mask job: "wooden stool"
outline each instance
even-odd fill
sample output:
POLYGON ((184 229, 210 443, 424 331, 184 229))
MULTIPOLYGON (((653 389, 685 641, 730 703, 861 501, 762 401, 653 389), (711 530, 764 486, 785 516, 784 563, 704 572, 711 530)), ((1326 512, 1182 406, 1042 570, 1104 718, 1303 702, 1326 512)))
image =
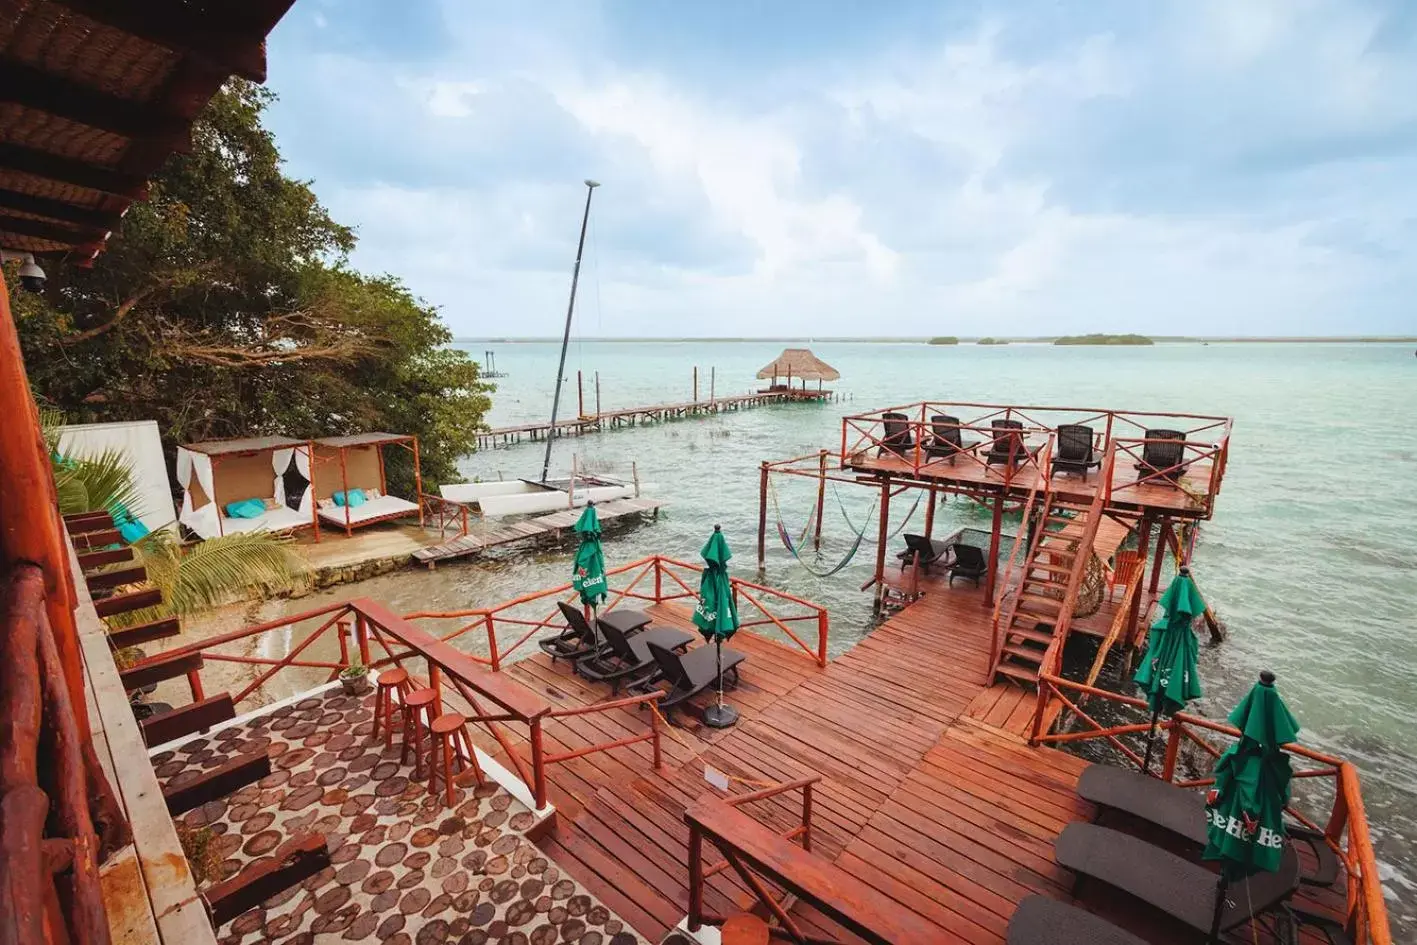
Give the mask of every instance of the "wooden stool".
POLYGON ((399 667, 378 673, 374 713, 373 739, 378 739, 381 723, 384 729, 385 748, 392 746, 392 733, 394 725, 395 707, 394 693, 397 692, 399 706, 415 690, 407 672, 399 667))
POLYGON ((720 929, 720 940, 723 945, 768 945, 770 938, 770 932, 768 924, 758 916, 750 914, 737 914, 726 919, 720 929))
POLYGON ((401 755, 401 763, 407 764, 410 750, 413 754, 415 768, 414 776, 416 780, 424 778, 423 769, 424 759, 423 736, 424 730, 433 723, 437 693, 431 689, 417 689, 405 697, 402 706, 403 736, 403 749, 401 755))
POLYGON ((437 793, 437 782, 441 778, 445 791, 446 806, 452 807, 454 803, 454 777, 467 769, 469 763, 464 760, 463 751, 470 760, 478 785, 484 784, 484 777, 477 759, 467 730, 465 717, 455 712, 446 712, 434 719, 429 727, 431 735, 429 787, 430 794, 437 793))

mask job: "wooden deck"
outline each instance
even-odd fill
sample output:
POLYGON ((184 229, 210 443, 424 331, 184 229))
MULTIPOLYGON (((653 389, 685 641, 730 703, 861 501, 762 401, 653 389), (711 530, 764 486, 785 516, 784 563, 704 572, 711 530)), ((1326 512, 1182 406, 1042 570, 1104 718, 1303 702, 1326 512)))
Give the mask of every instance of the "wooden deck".
MULTIPOLYGON (((1025 498, 1036 485, 1041 485, 1042 474, 1033 466, 1023 466, 1013 471, 1006 488, 1003 466, 989 466, 970 460, 924 462, 918 469, 911 461, 889 453, 878 457, 873 450, 848 456, 842 465, 857 472, 888 473, 897 477, 989 492, 1002 492, 1011 497, 1025 498)), ((1208 459, 1191 463, 1178 486, 1149 482, 1137 485, 1138 474, 1131 464, 1119 464, 1113 474, 1111 508, 1133 511, 1147 511, 1178 518, 1207 518, 1209 505, 1207 493, 1211 480, 1211 464, 1208 459)), ((1101 476, 1094 471, 1087 477, 1064 473, 1052 477, 1052 492, 1067 501, 1082 505, 1090 503, 1101 483, 1101 476)))
MULTIPOLYGON (((582 513, 581 508, 563 510, 523 521, 498 524, 490 528, 453 539, 422 547, 412 552, 413 559, 432 568, 440 562, 480 553, 493 548, 527 540, 557 536, 574 525, 582 513)), ((659 509, 665 505, 663 501, 645 498, 623 498, 596 504, 596 510, 602 523, 626 516, 651 514, 657 517, 659 509)))
MULTIPOLYGON (((934 588, 823 669, 804 653, 744 631, 730 645, 748 655, 740 687, 728 695, 743 717, 731 730, 714 731, 683 715, 665 744, 665 768, 655 772, 645 743, 556 765, 551 770, 552 798, 559 808, 558 827, 540 842, 547 855, 648 938, 655 942, 684 917, 688 904, 686 805, 715 790, 705 782, 705 764, 734 777, 734 793, 813 774, 824 777, 815 795, 814 851, 939 928, 941 941, 1000 942, 1016 903, 1034 891, 1067 900, 1072 879, 1052 861, 1052 840, 1065 825, 1094 813, 1073 791, 1084 761, 1054 749, 1028 747, 1024 737, 1031 720, 1035 694, 1008 684, 986 686, 990 616, 978 590, 934 588)), ((618 710, 551 721, 546 728, 548 752, 567 751, 641 733, 648 722, 642 712, 618 710)), ((559 708, 587 705, 609 698, 608 688, 589 683, 538 653, 506 671, 559 708)), ((726 872, 710 879, 705 904, 712 910, 735 912, 751 903, 747 890, 726 872)), ((787 796, 752 806, 752 815, 779 830, 797 825, 800 800, 787 796)), ((656 623, 691 629, 686 609, 668 603, 650 608, 656 623)), ((830 922, 799 906, 793 914, 825 934, 837 935, 830 922)), ((1122 913, 1111 918, 1135 926, 1144 920, 1122 913)))

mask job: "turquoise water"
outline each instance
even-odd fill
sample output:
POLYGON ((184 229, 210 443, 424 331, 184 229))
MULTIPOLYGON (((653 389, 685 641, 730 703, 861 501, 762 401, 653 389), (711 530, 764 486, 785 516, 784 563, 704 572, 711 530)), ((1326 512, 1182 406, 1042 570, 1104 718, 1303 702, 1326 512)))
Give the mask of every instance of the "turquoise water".
MULTIPOLYGON (((1227 644, 1203 650, 1202 671, 1207 690, 1199 710, 1220 717, 1237 701, 1262 668, 1272 669, 1310 744, 1358 763, 1399 940, 1417 935, 1417 914, 1408 905, 1417 883, 1417 754, 1410 728, 1417 705, 1417 623, 1411 612, 1417 589, 1417 365, 1410 346, 1226 344, 1109 348, 1034 345, 935 347, 918 344, 814 343, 813 351, 840 370, 844 404, 781 406, 556 441, 552 471, 569 471, 573 452, 582 470, 629 475, 632 460, 652 494, 671 503, 663 520, 652 526, 611 532, 604 545, 611 564, 658 551, 691 561, 714 523, 722 524, 736 553, 735 574, 754 576, 759 463, 838 446, 841 415, 922 399, 1042 404, 1219 414, 1235 417, 1231 461, 1214 520, 1203 529, 1194 564, 1199 586, 1231 630, 1227 644)), ((700 395, 707 397, 710 366, 720 395, 750 390, 757 369, 781 352, 781 343, 572 343, 561 415, 576 413, 575 371, 585 372, 587 409, 593 409, 593 371, 600 371, 603 408, 691 399, 691 366, 700 366, 700 395)), ((380 578, 358 589, 404 610, 481 606, 566 579, 569 551, 380 578)), ((770 530, 766 581, 831 607, 833 651, 846 648, 869 628, 871 599, 857 589, 870 575, 874 556, 869 544, 841 574, 818 580, 795 562, 770 530)), ((555 344, 468 343, 475 356, 491 347, 503 372, 490 423, 502 425, 548 417, 558 348, 555 344)), ((462 464, 470 476, 514 478, 539 474, 543 443, 475 454, 462 464)), ((804 527, 814 498, 815 484, 787 478, 778 488, 784 520, 794 532, 804 527)), ((822 565, 838 561, 852 537, 829 492, 822 565)), ((956 524, 987 525, 987 517, 952 501, 937 519, 937 530, 956 524)), ((840 498, 859 527, 872 503, 867 490, 842 485, 840 498)), ((908 499, 893 504, 892 528, 907 515, 908 499)))

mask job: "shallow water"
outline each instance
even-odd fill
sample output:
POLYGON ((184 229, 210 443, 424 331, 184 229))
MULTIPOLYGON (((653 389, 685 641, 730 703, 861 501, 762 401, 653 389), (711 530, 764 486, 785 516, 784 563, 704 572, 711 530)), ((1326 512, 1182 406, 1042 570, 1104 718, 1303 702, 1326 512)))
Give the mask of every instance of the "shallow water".
MULTIPOLYGON (((1357 762, 1399 941, 1417 934, 1417 912, 1400 901, 1417 898, 1417 752, 1410 733, 1417 702, 1417 624, 1410 607, 1417 594, 1417 459, 1417 363, 1410 346, 1224 344, 1113 348, 1033 345, 934 347, 917 344, 815 343, 812 350, 841 371, 846 404, 782 406, 557 441, 552 470, 567 472, 574 452, 581 470, 629 475, 633 460, 647 492, 671 503, 658 524, 610 533, 604 547, 612 565, 658 551, 691 561, 715 522, 721 524, 736 552, 735 573, 753 575, 759 463, 838 446, 841 414, 923 399, 1103 407, 1229 415, 1235 417, 1231 460, 1214 521, 1205 525, 1195 558, 1197 583, 1231 629, 1228 643, 1203 651, 1202 672, 1207 691, 1198 709, 1223 716, 1264 668, 1272 669, 1310 744, 1357 762)), ((780 343, 586 343, 572 343, 561 414, 577 412, 576 370, 584 371, 587 409, 594 409, 593 371, 600 370, 603 408, 691 399, 691 366, 700 365, 700 396, 707 398, 711 366, 718 395, 748 391, 757 369, 781 352, 780 343)), ((570 549, 534 557, 400 574, 361 584, 356 593, 386 599, 398 610, 481 606, 567 579, 570 549)), ((870 574, 873 555, 869 544, 835 577, 814 578, 787 553, 770 527, 766 582, 831 606, 833 651, 847 647, 870 626, 870 596, 857 590, 870 574)), ((491 347, 503 372, 490 422, 493 426, 547 418, 558 347, 552 344, 468 343, 475 356, 491 347)), ((543 443, 472 455, 462 465, 469 477, 537 476, 543 443)), ((776 489, 787 528, 799 533, 808 519, 816 487, 806 480, 785 479, 776 489)), ((836 564, 853 538, 829 489, 821 568, 836 564)), ((937 530, 956 524, 987 525, 987 516, 952 501, 937 519, 937 530)), ((842 485, 840 499, 858 528, 873 501, 866 490, 842 485)), ((891 527, 904 520, 910 501, 896 501, 891 527)))

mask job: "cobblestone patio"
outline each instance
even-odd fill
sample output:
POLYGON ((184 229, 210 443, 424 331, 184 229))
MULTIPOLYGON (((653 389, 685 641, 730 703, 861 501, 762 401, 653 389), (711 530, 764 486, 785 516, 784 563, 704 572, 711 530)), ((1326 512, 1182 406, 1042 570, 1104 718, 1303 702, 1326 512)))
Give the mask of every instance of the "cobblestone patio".
POLYGON ((190 811, 180 819, 189 827, 210 827, 221 866, 207 884, 235 875, 242 867, 265 856, 291 836, 313 830, 325 834, 333 865, 218 929, 221 945, 377 942, 398 945, 506 943, 510 945, 643 945, 644 941, 555 866, 521 833, 535 822, 532 812, 495 784, 459 786, 451 810, 399 761, 398 742, 389 752, 372 740, 372 696, 350 698, 336 688, 152 756, 154 768, 163 784, 179 783, 242 753, 270 749, 273 774, 225 798, 190 811))

